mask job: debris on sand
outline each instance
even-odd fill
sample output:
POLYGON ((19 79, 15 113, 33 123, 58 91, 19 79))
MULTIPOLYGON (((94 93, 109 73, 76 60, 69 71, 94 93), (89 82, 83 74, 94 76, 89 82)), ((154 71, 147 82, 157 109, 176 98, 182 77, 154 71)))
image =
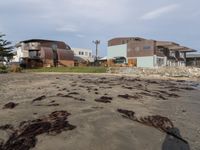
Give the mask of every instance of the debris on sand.
POLYGON ((123 84, 122 88, 129 89, 133 89, 133 87, 125 86, 123 84))
POLYGON ((166 132, 169 128, 173 128, 174 127, 172 122, 171 121, 171 120, 166 117, 165 117, 158 115, 143 117, 138 118, 135 116, 135 112, 127 110, 119 109, 118 108, 118 112, 122 113, 124 117, 126 117, 134 121, 136 121, 143 124, 150 126, 152 126, 162 131, 165 131, 166 132))
POLYGON ((163 100, 167 100, 167 98, 166 98, 162 95, 161 94, 157 94, 156 97, 163 100))
POLYGON ((168 96, 169 97, 177 98, 180 97, 180 96, 174 93, 170 93, 166 91, 161 90, 157 91, 161 93, 159 94, 164 94, 168 96))
POLYGON ((94 100, 97 102, 106 103, 111 103, 111 100, 114 98, 111 97, 103 96, 99 98, 94 100))
POLYGON ((135 112, 133 111, 121 109, 116 110, 123 115, 122 116, 129 119, 133 121, 135 121, 141 124, 153 127, 172 136, 186 143, 188 143, 188 142, 179 136, 172 132, 170 131, 172 130, 169 130, 174 128, 174 126, 172 122, 169 118, 158 115, 149 116, 145 117, 139 117, 139 119, 136 115, 135 117, 135 112))
POLYGON ((59 96, 61 97, 72 98, 74 97, 68 94, 67 95, 59 96))
POLYGON ((82 101, 87 101, 85 99, 81 98, 76 98, 74 97, 75 100, 82 101))
POLYGON ((5 104, 3 108, 4 109, 11 109, 15 108, 18 104, 13 102, 8 102, 10 103, 5 104))
POLYGON ((153 93, 151 92, 152 93, 145 91, 146 92, 141 92, 136 94, 143 95, 153 97, 159 99, 166 100, 168 99, 161 94, 162 93, 154 92, 153 93))
POLYGON ((63 97, 65 95, 61 93, 57 93, 56 96, 61 97, 63 97))
POLYGON ((110 86, 101 86, 98 88, 105 89, 112 89, 112 87, 110 86))
POLYGON ((58 106, 60 105, 56 103, 54 104, 49 104, 46 106, 58 106))
POLYGON ((192 91, 193 90, 197 90, 195 88, 189 87, 181 87, 180 89, 184 90, 188 90, 192 91))
POLYGON ((44 95, 41 96, 32 100, 32 104, 33 103, 37 101, 41 101, 45 99, 47 97, 44 95))
POLYGON ((118 109, 117 111, 122 114, 123 117, 126 117, 130 119, 135 121, 136 117, 135 119, 135 112, 123 109, 118 109))
POLYGON ((131 99, 131 98, 135 99, 139 99, 143 97, 142 96, 138 94, 134 95, 134 96, 127 94, 123 95, 118 95, 118 97, 126 99, 131 99))
POLYGON ((79 95, 79 93, 75 92, 71 92, 67 94, 71 95, 79 95))
POLYGON ((38 104, 34 106, 58 106, 60 105, 56 103, 54 104, 46 104, 48 105, 38 104))
POLYGON ((0 126, 0 130, 9 130, 7 129, 13 130, 13 126, 9 124, 4 125, 0 126))
POLYGON ((71 98, 75 100, 81 101, 85 101, 85 99, 81 98, 77 98, 70 95, 71 94, 79 95, 79 93, 75 92, 70 92, 72 93, 67 93, 69 94, 65 95, 61 93, 56 94, 56 96, 62 97, 71 98))
POLYGON ((98 91, 97 87, 96 89, 95 87, 94 91, 98 91))
POLYGON ((67 120, 69 115, 71 114, 66 111, 56 111, 54 112, 53 112, 49 115, 47 117, 41 118, 35 120, 22 122, 17 129, 13 130, 13 132, 9 138, 5 143, 1 143, 0 146, 0 150, 28 150, 36 146, 37 140, 36 136, 46 133, 58 134, 62 132, 63 131, 72 130, 76 128, 74 125, 69 124, 67 120))
POLYGON ((90 108, 97 109, 103 109, 105 107, 101 107, 95 106, 90 108))

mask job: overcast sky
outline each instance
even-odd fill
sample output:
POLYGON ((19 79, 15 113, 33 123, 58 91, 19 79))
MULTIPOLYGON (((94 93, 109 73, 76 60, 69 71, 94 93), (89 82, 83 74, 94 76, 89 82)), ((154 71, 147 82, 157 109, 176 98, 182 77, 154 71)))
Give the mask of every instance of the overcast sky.
POLYGON ((101 56, 106 56, 107 41, 112 38, 116 37, 131 36, 144 37, 144 38, 160 40, 167 40, 174 41, 194 49, 200 50, 200 18, 200 1, 198 0, 0 0, 0 32, 7 34, 6 38, 14 43, 22 40, 36 38, 43 38, 47 39, 60 40, 64 41, 72 47, 87 48, 94 49, 95 45, 91 42, 96 39, 101 40, 100 51, 101 56))

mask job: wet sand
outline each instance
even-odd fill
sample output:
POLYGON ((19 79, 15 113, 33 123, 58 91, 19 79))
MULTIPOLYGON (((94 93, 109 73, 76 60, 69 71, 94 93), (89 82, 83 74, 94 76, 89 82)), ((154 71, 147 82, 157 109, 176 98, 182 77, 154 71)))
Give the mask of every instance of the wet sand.
POLYGON ((171 149, 200 150, 200 102, 199 98, 200 94, 199 89, 194 88, 198 86, 197 82, 192 82, 181 80, 142 79, 129 76, 102 75, 98 74, 40 74, 24 73, 20 74, 0 74, 0 149, 17 146, 10 144, 14 142, 18 144, 23 145, 22 139, 28 139, 26 149, 45 150, 63 150, 67 149, 74 150, 84 149, 91 150, 163 150, 171 149), (171 122, 177 135, 189 143, 189 145, 162 130, 167 126, 165 121, 171 122), (125 117, 118 111, 119 109, 128 110, 134 112, 135 117, 141 120, 139 121, 125 117), (151 120, 152 116, 159 116, 167 118, 162 124, 156 120, 151 120), (144 122, 145 117, 150 118, 148 121, 144 122), (67 114, 65 117, 61 114, 67 114), (31 130, 34 126, 35 130, 31 130))

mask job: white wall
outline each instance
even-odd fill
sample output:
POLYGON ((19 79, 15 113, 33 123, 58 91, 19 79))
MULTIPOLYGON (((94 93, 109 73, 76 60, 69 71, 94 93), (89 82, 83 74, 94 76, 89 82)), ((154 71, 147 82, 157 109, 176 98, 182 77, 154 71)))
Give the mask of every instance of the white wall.
POLYGON ((137 67, 148 68, 153 68, 154 66, 154 56, 150 56, 148 57, 137 57, 137 67))
POLYGON ((107 55, 108 59, 113 59, 111 58, 122 56, 126 58, 127 58, 127 44, 123 44, 123 45, 109 46, 107 50, 107 55))
POLYGON ((16 54, 12 57, 14 58, 10 61, 14 62, 18 62, 21 60, 19 59, 23 57, 22 48, 20 47, 16 48, 15 48, 14 52, 15 51, 14 53, 16 54))

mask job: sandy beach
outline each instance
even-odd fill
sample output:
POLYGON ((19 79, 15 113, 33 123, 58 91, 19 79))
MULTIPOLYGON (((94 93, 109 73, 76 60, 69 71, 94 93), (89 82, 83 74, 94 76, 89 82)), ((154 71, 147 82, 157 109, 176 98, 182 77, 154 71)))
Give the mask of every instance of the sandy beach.
POLYGON ((14 149, 55 150, 146 150, 182 150, 200 150, 200 95, 198 81, 171 80, 151 79, 145 79, 128 76, 129 77, 101 74, 52 74, 21 73, 17 74, 0 74, 0 149, 7 150, 10 146, 14 149), (123 117, 123 114, 118 111, 120 109, 126 110, 134 112, 134 117, 141 118, 152 116, 166 117, 172 123, 177 135, 183 139, 183 141, 171 135, 156 127, 159 123, 155 125, 145 125, 145 120, 136 121, 127 117, 123 117))

